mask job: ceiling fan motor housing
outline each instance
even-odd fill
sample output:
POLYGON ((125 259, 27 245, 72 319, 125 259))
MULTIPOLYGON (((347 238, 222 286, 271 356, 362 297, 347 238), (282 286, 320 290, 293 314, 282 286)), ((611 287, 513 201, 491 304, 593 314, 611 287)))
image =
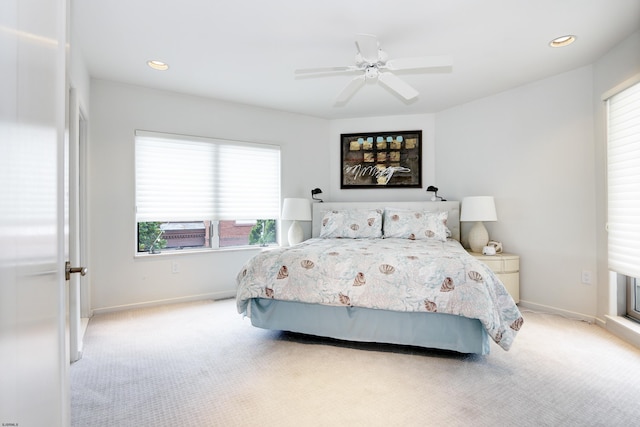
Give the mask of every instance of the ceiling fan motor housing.
POLYGON ((378 65, 370 65, 366 67, 365 72, 365 78, 368 79, 377 79, 379 75, 379 70, 377 66, 378 65))

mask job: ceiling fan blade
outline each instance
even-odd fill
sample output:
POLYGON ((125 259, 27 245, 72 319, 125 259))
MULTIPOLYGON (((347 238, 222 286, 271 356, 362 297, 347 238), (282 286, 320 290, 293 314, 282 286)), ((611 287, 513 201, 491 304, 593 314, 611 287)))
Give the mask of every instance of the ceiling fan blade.
POLYGON ((379 43, 376 36, 369 34, 356 34, 356 45, 357 49, 361 56, 366 62, 370 63, 374 63, 378 62, 378 57, 379 43))
POLYGON ((378 77, 378 81, 379 81, 390 89, 397 93, 408 101, 418 96, 419 93, 412 87, 399 78, 393 74, 389 72, 381 72, 378 77))
POLYGON ((453 63, 452 57, 448 55, 442 55, 440 56, 414 57, 393 59, 386 62, 385 68, 392 70, 402 70, 447 67, 451 67, 453 63))
POLYGON ((338 96, 336 99, 336 104, 343 104, 347 102, 365 83, 365 75, 363 75, 354 77, 338 96))
POLYGON ((337 66, 335 67, 320 67, 314 68, 298 69, 294 70, 294 74, 309 74, 320 73, 341 72, 358 70, 358 68, 354 66, 337 66))

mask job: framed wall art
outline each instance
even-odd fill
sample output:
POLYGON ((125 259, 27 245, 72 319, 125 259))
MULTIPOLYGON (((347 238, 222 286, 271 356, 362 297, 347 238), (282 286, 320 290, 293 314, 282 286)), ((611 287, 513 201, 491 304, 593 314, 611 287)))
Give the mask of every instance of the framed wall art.
POLYGON ((380 132, 345 134, 341 134, 341 189, 372 188, 422 188, 422 174, 421 170, 422 160, 422 131, 412 131, 380 132))

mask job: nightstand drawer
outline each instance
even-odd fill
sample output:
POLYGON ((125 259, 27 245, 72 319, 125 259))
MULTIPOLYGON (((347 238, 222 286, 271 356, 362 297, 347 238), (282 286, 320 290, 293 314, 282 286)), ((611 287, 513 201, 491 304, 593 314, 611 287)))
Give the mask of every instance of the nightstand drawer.
POLYGON ((489 268, 496 273, 502 273, 519 272, 519 257, 511 255, 502 256, 498 254, 494 256, 475 256, 490 267, 489 268))
POLYGON ((502 260, 503 259, 495 258, 490 258, 487 256, 481 258, 482 262, 484 262, 490 269, 496 273, 499 273, 504 271, 504 264, 502 260))
POLYGON ((503 270, 501 271, 508 272, 518 272, 519 270, 519 258, 508 258, 503 260, 503 270))
POLYGON ((496 275, 517 304, 519 301, 519 256, 517 255, 505 253, 501 253, 491 256, 471 252, 469 253, 487 265, 496 275))
POLYGON ((507 273, 495 274, 501 281, 508 292, 517 304, 519 301, 519 272, 515 272, 511 273, 507 273))

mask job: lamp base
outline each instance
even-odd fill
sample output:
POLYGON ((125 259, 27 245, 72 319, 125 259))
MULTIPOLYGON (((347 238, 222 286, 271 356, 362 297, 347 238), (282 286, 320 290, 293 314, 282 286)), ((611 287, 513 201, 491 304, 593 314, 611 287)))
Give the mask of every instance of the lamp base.
POLYGON ((477 221, 473 226, 470 231, 468 236, 468 240, 470 247, 471 251, 477 253, 482 253, 484 246, 486 246, 489 240, 488 232, 484 225, 481 221, 477 221))
POLYGON ((290 246, 295 245, 302 242, 304 238, 303 230, 298 221, 294 220, 291 225, 288 231, 288 241, 290 246))

